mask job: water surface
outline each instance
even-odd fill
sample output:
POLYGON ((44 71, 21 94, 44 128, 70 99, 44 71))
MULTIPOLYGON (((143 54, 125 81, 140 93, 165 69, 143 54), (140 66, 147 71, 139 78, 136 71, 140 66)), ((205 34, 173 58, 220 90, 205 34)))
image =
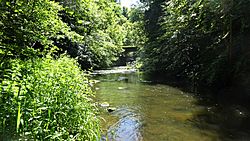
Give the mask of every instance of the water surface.
POLYGON ((101 111, 103 135, 103 141, 107 138, 111 141, 210 141, 233 140, 250 140, 248 130, 242 129, 242 121, 245 119, 241 117, 234 117, 225 112, 222 111, 228 111, 219 108, 215 105, 201 104, 201 99, 195 94, 185 92, 177 88, 166 85, 148 83, 142 80, 141 76, 133 70, 131 74, 129 71, 111 71, 111 74, 106 72, 105 75, 97 75, 96 78, 102 82, 95 85, 96 93, 96 98, 99 104, 104 103, 109 103, 109 106, 103 106, 101 111), (112 112, 107 112, 108 108, 117 108, 112 112), (226 117, 232 117, 232 119, 226 117))

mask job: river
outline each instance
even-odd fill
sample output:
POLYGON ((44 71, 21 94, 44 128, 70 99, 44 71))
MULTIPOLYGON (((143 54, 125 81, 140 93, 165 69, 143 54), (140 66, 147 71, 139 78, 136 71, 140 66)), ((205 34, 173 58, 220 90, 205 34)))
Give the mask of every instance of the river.
POLYGON ((100 106, 100 110, 101 124, 103 132, 102 141, 106 140, 113 141, 225 141, 231 141, 235 140, 244 141, 250 140, 248 126, 245 126, 248 116, 247 110, 237 105, 235 105, 224 108, 215 103, 212 103, 196 94, 183 91, 176 87, 160 84, 151 83, 143 80, 141 74, 136 72, 135 70, 115 69, 116 70, 96 71, 94 79, 101 81, 95 85, 94 88, 96 92, 96 100, 100 106))

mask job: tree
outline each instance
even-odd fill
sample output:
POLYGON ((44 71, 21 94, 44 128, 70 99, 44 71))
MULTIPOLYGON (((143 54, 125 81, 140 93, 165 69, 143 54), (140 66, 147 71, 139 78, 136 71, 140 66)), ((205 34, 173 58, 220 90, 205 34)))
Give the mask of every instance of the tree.
POLYGON ((155 0, 149 5, 149 9, 145 13, 145 27, 148 37, 148 41, 143 50, 144 67, 150 74, 160 74, 170 76, 179 76, 183 78, 187 78, 195 83, 217 86, 223 86, 232 85, 235 75, 239 74, 234 71, 242 56, 237 56, 240 54, 249 54, 246 52, 242 53, 241 49, 246 47, 242 43, 242 39, 247 42, 245 38, 249 33, 248 18, 249 13, 245 6, 249 5, 249 1, 235 1, 231 0, 219 1, 215 0, 211 1, 205 0, 194 1, 186 0, 173 0, 165 1, 155 0))
MULTIPOLYGON (((79 61, 83 68, 87 68, 91 67, 98 68, 103 68, 108 67, 116 60, 118 55, 122 50, 121 46, 124 39, 123 31, 123 24, 126 20, 122 14, 122 11, 118 4, 112 1, 99 0, 99 1, 92 0, 88 1, 81 0, 72 2, 70 2, 63 0, 58 1, 64 6, 65 10, 61 11, 61 16, 63 21, 74 31, 78 34, 85 37, 80 43, 69 43, 75 45, 68 45, 66 49, 73 57, 77 57, 79 61)), ((58 43, 59 46, 65 46, 61 43, 58 43)))

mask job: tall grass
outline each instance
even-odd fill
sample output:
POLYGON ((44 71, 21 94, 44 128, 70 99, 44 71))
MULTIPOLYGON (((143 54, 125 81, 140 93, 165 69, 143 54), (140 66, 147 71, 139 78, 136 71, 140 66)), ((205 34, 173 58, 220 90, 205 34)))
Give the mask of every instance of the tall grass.
POLYGON ((80 70, 76 61, 65 56, 55 59, 48 56, 45 58, 37 58, 24 61, 18 60, 14 60, 10 61, 11 67, 8 71, 6 70, 0 82, 0 136, 0 140, 6 140, 11 138, 11 140, 70 140, 86 140, 90 141, 95 140, 100 137, 98 120, 95 115, 96 114, 96 110, 91 99, 89 97, 93 94, 88 84, 88 80, 85 73, 80 70))

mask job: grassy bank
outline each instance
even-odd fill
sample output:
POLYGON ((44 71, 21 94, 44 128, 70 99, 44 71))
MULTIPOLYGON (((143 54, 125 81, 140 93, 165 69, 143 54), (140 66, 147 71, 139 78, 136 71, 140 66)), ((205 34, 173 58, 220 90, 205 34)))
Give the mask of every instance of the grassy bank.
POLYGON ((9 69, 1 69, 0 93, 0 140, 20 139, 37 140, 96 140, 99 135, 99 122, 95 115, 96 114, 96 110, 91 99, 88 97, 92 95, 92 92, 88 84, 88 80, 85 73, 80 70, 76 61, 65 56, 55 59, 49 56, 42 58, 38 58, 26 60, 18 60, 18 59, 9 61, 9 69))

